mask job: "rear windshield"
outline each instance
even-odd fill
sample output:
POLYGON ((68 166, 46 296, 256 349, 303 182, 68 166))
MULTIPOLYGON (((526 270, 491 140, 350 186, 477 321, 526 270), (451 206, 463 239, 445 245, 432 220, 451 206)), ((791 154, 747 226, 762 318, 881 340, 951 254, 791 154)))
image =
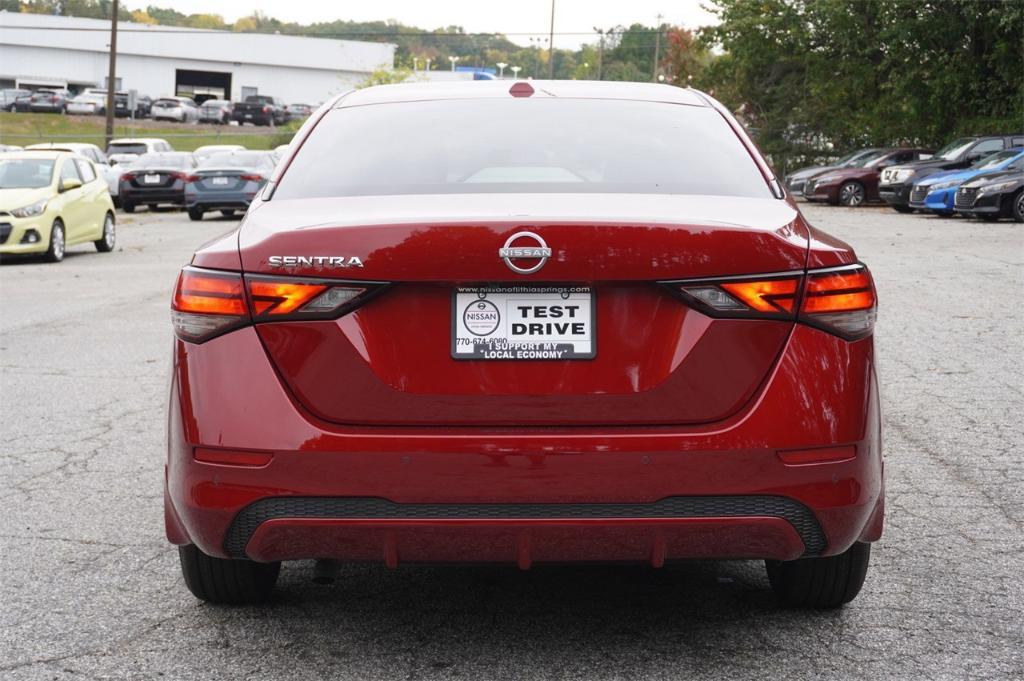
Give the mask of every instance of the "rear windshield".
POLYGON ((198 167, 242 168, 273 167, 274 163, 265 152, 221 152, 214 153, 201 159, 198 167))
POLYGON ((107 155, 116 154, 145 154, 147 150, 147 146, 145 144, 137 143, 116 143, 109 145, 106 151, 107 155))
POLYGON ((449 100, 381 104, 338 109, 329 112, 311 133, 279 184, 274 197, 284 199, 319 197, 379 195, 556 192, 684 194, 771 197, 768 185, 743 145, 718 112, 709 108, 631 100, 509 99, 449 100))
POLYGON ((134 168, 144 169, 145 168, 189 168, 194 167, 194 163, 191 154, 178 152, 174 153, 156 153, 141 155, 133 165, 134 168))
POLYGON ((40 188, 48 186, 51 182, 55 162, 51 159, 2 159, 0 163, 0 189, 15 189, 40 188))

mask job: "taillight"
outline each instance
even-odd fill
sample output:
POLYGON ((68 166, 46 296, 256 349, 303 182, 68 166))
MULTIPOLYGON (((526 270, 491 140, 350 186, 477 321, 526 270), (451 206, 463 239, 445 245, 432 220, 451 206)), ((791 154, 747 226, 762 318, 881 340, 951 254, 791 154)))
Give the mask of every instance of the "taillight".
POLYGON ((328 319, 336 318, 362 304, 381 288, 380 284, 344 282, 295 278, 235 274, 201 269, 189 266, 183 269, 179 276, 172 303, 172 319, 176 334, 184 340, 199 343, 246 324, 290 320, 328 319))
POLYGON ((180 180, 187 182, 193 180, 195 176, 182 172, 177 171, 168 173, 172 178, 180 180))
POLYGON ((177 336, 187 341, 200 342, 247 323, 250 319, 245 300, 241 274, 218 272, 185 267, 179 275, 172 301, 172 322, 177 336))
POLYGON ((872 332, 876 317, 876 297, 871 274, 865 265, 856 265, 826 270, 809 272, 799 318, 803 322, 813 325, 851 340, 865 337, 872 332))
POLYGON ((320 280, 272 277, 259 275, 247 275, 245 279, 251 302, 254 320, 259 321, 280 320, 285 318, 296 319, 320 319, 336 317, 365 301, 372 289, 370 284, 357 284, 320 280))
POLYGON ((270 111, 270 107, 268 106, 264 106, 262 109, 263 113, 269 113, 270 111))
POLYGON ((136 176, 132 173, 124 173, 120 178, 126 181, 130 181, 134 180, 136 176))
POLYGON ((264 179, 262 175, 258 174, 240 174, 240 179, 247 181, 261 181, 264 179))
POLYGON ((674 283, 677 290, 696 307, 712 316, 727 317, 758 317, 788 319, 794 319, 802 275, 796 273, 723 279, 708 279, 674 283))
POLYGON ((688 304, 712 317, 745 318, 793 319, 820 328, 851 341, 868 336, 872 332, 876 316, 876 298, 873 283, 867 267, 859 263, 855 265, 799 273, 693 280, 667 283, 671 290, 681 295, 688 304))

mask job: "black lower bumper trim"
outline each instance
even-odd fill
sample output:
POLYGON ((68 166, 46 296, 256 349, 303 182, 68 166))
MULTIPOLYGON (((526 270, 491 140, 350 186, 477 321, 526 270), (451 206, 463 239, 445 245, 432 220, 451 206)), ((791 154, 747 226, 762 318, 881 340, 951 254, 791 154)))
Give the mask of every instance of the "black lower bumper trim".
POLYGON ((576 503, 401 504, 378 498, 356 497, 276 497, 259 500, 242 509, 230 524, 224 544, 227 554, 236 558, 246 558, 245 548, 257 528, 266 521, 285 518, 362 519, 521 519, 526 520, 543 519, 682 518, 731 517, 776 517, 789 521, 805 543, 805 556, 819 555, 827 547, 827 540, 814 514, 800 502, 782 496, 674 496, 652 503, 576 503))

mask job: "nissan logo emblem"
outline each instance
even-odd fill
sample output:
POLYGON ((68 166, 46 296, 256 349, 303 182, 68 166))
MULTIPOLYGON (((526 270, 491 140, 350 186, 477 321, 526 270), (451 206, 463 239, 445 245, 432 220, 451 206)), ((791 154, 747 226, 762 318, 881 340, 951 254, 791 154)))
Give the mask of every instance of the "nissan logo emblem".
POLYGON ((507 266, 515 272, 522 274, 531 274, 541 269, 552 254, 552 250, 540 236, 532 232, 524 231, 512 235, 506 241, 503 247, 499 249, 499 257, 504 260, 507 266), (536 259, 536 263, 529 267, 521 267, 513 262, 514 259, 536 259), (519 240, 529 240, 525 243, 519 240))

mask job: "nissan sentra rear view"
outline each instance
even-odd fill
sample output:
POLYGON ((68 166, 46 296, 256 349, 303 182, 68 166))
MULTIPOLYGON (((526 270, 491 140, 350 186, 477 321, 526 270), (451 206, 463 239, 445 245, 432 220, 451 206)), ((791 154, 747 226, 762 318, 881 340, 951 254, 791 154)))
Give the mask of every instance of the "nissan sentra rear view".
POLYGON ((718 102, 697 90, 635 83, 484 81, 373 87, 338 95, 310 116, 259 193, 222 199, 223 169, 196 170, 210 186, 188 194, 188 205, 223 210, 250 207, 239 227, 199 249, 178 277, 171 304, 175 336, 165 500, 167 536, 179 549, 185 584, 198 597, 212 602, 249 603, 269 597, 283 561, 495 563, 526 569, 540 563, 629 562, 653 565, 688 559, 761 559, 781 604, 835 608, 855 597, 866 577, 871 543, 880 539, 884 506, 879 401, 872 333, 878 304, 871 274, 849 246, 809 225, 740 125, 718 102))

